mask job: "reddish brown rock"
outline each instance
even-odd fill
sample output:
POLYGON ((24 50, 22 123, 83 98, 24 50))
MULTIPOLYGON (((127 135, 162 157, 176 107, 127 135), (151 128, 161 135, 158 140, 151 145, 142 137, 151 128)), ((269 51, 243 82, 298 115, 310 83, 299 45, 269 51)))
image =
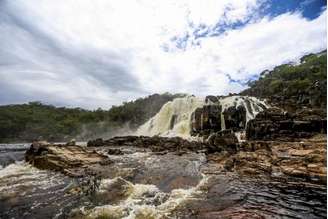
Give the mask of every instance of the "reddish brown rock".
POLYGON ((40 169, 46 169, 58 171, 65 173, 66 175, 77 176, 84 174, 84 168, 88 168, 95 164, 104 165, 111 163, 108 158, 104 156, 99 154, 93 150, 80 146, 53 145, 49 144, 35 144, 33 143, 30 148, 25 154, 25 160, 30 163, 34 166, 40 169))

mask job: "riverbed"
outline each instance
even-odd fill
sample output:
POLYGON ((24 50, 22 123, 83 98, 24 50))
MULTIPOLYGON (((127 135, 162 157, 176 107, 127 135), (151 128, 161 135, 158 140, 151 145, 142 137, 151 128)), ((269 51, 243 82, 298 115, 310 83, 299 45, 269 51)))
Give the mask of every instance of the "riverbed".
POLYGON ((211 219, 216 218, 326 218, 326 186, 314 184, 276 181, 266 178, 256 177, 242 177, 234 173, 223 173, 219 171, 214 163, 208 162, 205 154, 190 152, 182 154, 172 152, 162 153, 157 153, 144 149, 129 147, 118 148, 124 153, 119 155, 110 155, 106 154, 104 149, 98 148, 98 152, 107 155, 113 162, 109 167, 108 174, 97 180, 96 190, 89 193, 82 190, 84 184, 90 182, 90 179, 72 178, 56 172, 37 169, 24 161, 24 153, 30 144, 7 144, 0 146, 0 218, 96 218, 100 216, 111 218, 205 218, 211 219))

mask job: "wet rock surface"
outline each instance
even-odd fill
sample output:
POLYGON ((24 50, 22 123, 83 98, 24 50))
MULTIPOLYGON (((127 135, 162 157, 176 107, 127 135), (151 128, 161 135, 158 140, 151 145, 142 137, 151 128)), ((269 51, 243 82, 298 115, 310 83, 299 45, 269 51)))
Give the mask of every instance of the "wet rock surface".
POLYGON ((207 140, 207 153, 221 152, 226 151, 224 152, 235 153, 237 152, 238 143, 238 140, 236 136, 232 130, 229 129, 218 132, 211 134, 207 140))
POLYGON ((151 137, 147 136, 123 136, 119 137, 115 137, 107 140, 98 139, 94 141, 88 141, 88 147, 111 146, 127 146, 141 148, 148 148, 154 152, 169 151, 173 152, 182 151, 200 151, 206 148, 206 144, 198 141, 189 141, 185 139, 178 137, 165 137, 155 136, 151 137))
POLYGON ((43 145, 37 148, 32 146, 26 153, 26 161, 41 169, 47 169, 56 170, 72 176, 79 176, 85 174, 97 174, 104 177, 111 177, 120 175, 129 180, 139 183, 152 183, 166 191, 183 185, 191 185, 199 180, 199 175, 192 171, 188 172, 188 163, 180 162, 180 157, 184 155, 188 157, 192 153, 207 153, 207 159, 218 163, 218 171, 224 171, 237 172, 242 175, 261 175, 282 180, 295 180, 322 184, 326 182, 326 135, 319 135, 315 137, 290 141, 268 141, 258 140, 238 142, 237 137, 230 129, 212 134, 205 143, 188 141, 177 137, 175 138, 132 136, 117 137, 103 141, 104 146, 91 147, 52 145, 43 145), (130 155, 138 152, 149 153, 143 162, 130 159, 130 155), (120 156, 125 157, 129 162, 115 163, 115 159, 120 161, 120 156), (157 160, 151 159, 154 155, 157 160), (130 151, 135 148, 135 152, 130 151))
POLYGON ((191 219, 196 219, 200 218, 205 219, 252 218, 324 218, 326 215, 326 207, 321 204, 326 202, 326 188, 322 186, 296 184, 269 180, 265 179, 247 178, 236 175, 225 175, 213 175, 208 181, 208 183, 201 188, 203 192, 194 198, 183 203, 177 210, 172 213, 176 218, 191 219))
POLYGON ((207 135, 211 133, 212 132, 220 131, 221 129, 221 106, 219 105, 206 105, 201 108, 197 108, 193 114, 192 115, 192 125, 191 123, 192 129, 192 134, 196 134, 207 135))
POLYGON ((318 112, 314 110, 302 110, 296 114, 292 114, 285 111, 279 108, 271 108, 259 113, 254 119, 249 121, 247 125, 246 131, 246 135, 247 139, 252 140, 281 140, 292 141, 293 139, 306 138, 312 137, 316 134, 321 133, 327 133, 326 121, 327 122, 326 118, 321 116, 321 112, 318 112))
POLYGON ((100 154, 93 150, 80 146, 57 145, 53 145, 46 143, 35 142, 31 146, 25 153, 25 161, 40 169, 45 169, 58 171, 66 174, 72 176, 81 176, 85 175, 87 170, 96 165, 107 165, 112 162, 105 156, 100 154))
POLYGON ((320 135, 310 139, 304 139, 300 142, 268 141, 248 141, 240 144, 237 152, 229 156, 223 153, 219 154, 210 154, 207 158, 217 162, 222 170, 231 171, 236 171, 241 175, 258 176, 262 176, 282 181, 309 182, 317 184, 326 184, 326 178, 327 174, 326 165, 326 135, 320 135))

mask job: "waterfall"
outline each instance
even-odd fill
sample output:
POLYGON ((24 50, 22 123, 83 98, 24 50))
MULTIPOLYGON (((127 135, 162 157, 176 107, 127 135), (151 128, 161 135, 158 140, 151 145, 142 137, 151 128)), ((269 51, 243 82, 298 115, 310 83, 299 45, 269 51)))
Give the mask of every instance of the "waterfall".
POLYGON ((156 115, 143 125, 138 128, 136 135, 141 135, 152 136, 156 135, 169 136, 178 136, 187 138, 190 136, 191 126, 191 115, 197 108, 202 107, 205 103, 203 99, 192 96, 188 96, 184 97, 175 99, 166 103, 156 115))
POLYGON ((226 129, 224 115, 222 109, 221 112, 221 117, 220 115, 221 123, 221 130, 225 130, 226 129))
POLYGON ((255 97, 243 96, 239 96, 235 95, 237 96, 232 96, 226 97, 219 99, 219 103, 222 107, 221 112, 221 129, 224 130, 226 129, 225 123, 224 112, 231 107, 238 108, 239 106, 243 106, 246 110, 246 123, 247 125, 248 121, 254 119, 257 114, 265 109, 269 107, 265 102, 260 100, 255 97))
MULTIPOLYGON (((207 104, 204 98, 198 98, 194 96, 188 96, 181 98, 177 98, 165 104, 157 114, 144 124, 138 128, 135 134, 138 135, 152 136, 156 135, 167 136, 179 136, 185 138, 191 138, 190 134, 191 130, 191 123, 196 119, 191 117, 193 113, 197 108, 201 108, 205 105, 214 105, 218 104, 221 105, 221 130, 225 130, 226 128, 224 113, 227 110, 232 107, 237 109, 240 105, 244 107, 246 112, 246 123, 250 120, 255 118, 256 115, 268 107, 266 103, 254 97, 244 96, 236 96, 220 97, 217 102, 207 101, 207 104)), ((203 124, 203 113, 201 116, 201 128, 203 124)))

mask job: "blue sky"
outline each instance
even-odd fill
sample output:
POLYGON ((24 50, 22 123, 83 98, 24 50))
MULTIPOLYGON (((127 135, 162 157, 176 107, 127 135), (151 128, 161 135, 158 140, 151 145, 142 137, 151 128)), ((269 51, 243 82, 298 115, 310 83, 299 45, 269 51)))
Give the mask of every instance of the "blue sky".
POLYGON ((314 19, 318 17, 326 6, 326 1, 324 0, 301 0, 303 1, 287 0, 282 1, 280 0, 271 0, 269 6, 265 12, 270 14, 270 16, 276 16, 287 12, 291 12, 300 11, 305 18, 310 19, 314 19))
POLYGON ((219 0, 168 0, 164 1, 158 0, 80 0, 78 5, 75 0, 0 0, 0 78, 0 104, 22 103, 36 100, 56 105, 94 109, 99 107, 108 108, 126 101, 157 92, 180 92, 204 96, 209 94, 222 95, 232 92, 238 92, 246 88, 245 82, 256 78, 263 70, 272 68, 277 65, 298 60, 302 55, 326 49, 326 1, 318 0, 219 0))
MULTIPOLYGON (((196 27, 192 33, 187 33, 181 37, 173 37, 172 40, 176 42, 176 47, 183 49, 186 47, 186 43, 192 36, 196 39, 212 36, 218 36, 230 30, 235 29, 239 29, 243 28, 255 20, 259 20, 267 17, 273 19, 278 16, 283 14, 290 13, 300 13, 305 19, 311 20, 315 19, 320 16, 322 12, 326 7, 326 1, 322 0, 305 0, 301 1, 293 0, 272 0, 268 1, 262 1, 266 3, 260 5, 256 12, 253 16, 251 15, 244 20, 240 21, 238 20, 234 22, 221 23, 219 22, 213 26, 207 26, 202 24, 196 27)), ((194 26, 192 23, 189 25, 194 26)))

